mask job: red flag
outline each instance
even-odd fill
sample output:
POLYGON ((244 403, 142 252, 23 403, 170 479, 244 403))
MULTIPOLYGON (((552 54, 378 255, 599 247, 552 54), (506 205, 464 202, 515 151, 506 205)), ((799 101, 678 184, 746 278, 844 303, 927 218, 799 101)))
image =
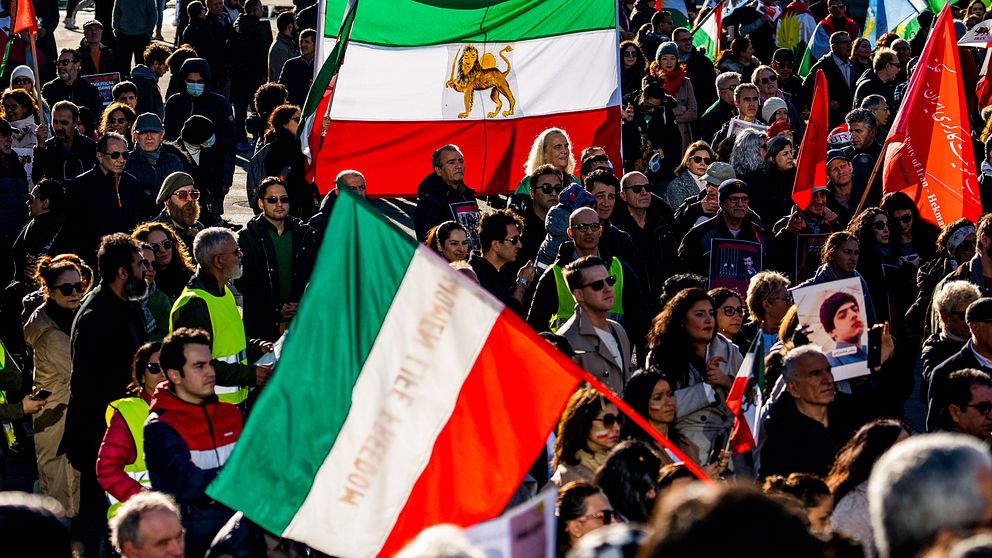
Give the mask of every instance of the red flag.
POLYGON ((756 430, 755 419, 760 402, 760 383, 763 379, 763 372, 764 360, 762 339, 759 335, 753 342, 737 372, 726 401, 728 407, 735 418, 735 422, 731 435, 730 446, 735 454, 743 453, 756 447, 756 438, 758 434, 756 430), (748 390, 754 390, 754 397, 748 397, 748 390))
POLYGON ((28 30, 35 35, 38 33, 38 24, 34 9, 32 0, 16 0, 16 5, 14 8, 16 11, 16 16, 12 26, 12 33, 17 34, 24 30, 28 30))
POLYGON ((884 193, 903 191, 914 200, 923 218, 940 226, 963 217, 976 221, 981 213, 976 170, 958 51, 952 16, 946 5, 939 16, 910 81, 902 106, 895 118, 887 139, 883 175, 884 193))
POLYGON ((799 208, 804 209, 809 205, 813 186, 826 186, 827 181, 826 170, 826 156, 828 148, 827 138, 830 130, 828 115, 828 95, 825 77, 822 70, 818 70, 815 78, 813 98, 810 110, 810 116, 798 154, 796 175, 792 196, 793 201, 799 208))

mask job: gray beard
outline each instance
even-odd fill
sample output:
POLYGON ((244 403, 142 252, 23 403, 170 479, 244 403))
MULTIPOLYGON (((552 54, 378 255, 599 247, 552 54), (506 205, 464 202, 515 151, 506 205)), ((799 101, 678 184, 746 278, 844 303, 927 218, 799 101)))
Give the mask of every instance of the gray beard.
POLYGON ((235 280, 240 279, 243 273, 243 267, 239 264, 236 268, 230 269, 225 271, 224 275, 227 282, 235 280))
POLYGON ((137 279, 134 275, 130 275, 123 288, 123 293, 125 298, 130 301, 140 301, 146 294, 148 286, 143 280, 137 279))

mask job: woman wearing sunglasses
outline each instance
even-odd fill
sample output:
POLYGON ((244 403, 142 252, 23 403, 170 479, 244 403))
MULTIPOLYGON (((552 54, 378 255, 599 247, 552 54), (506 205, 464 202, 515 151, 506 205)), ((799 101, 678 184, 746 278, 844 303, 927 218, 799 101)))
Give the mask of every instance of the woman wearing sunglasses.
MULTIPOLYGON (((893 300, 891 293, 895 281, 900 280, 912 282, 915 278, 898 274, 898 260, 892 250, 892 223, 885 211, 877 207, 869 207, 854 218, 848 229, 860 242, 860 253, 855 267, 868 288, 866 295, 866 304, 869 297, 877 320, 884 321, 892 315, 890 311, 893 300)), ((869 322, 875 322, 869 314, 869 322)))
MULTIPOLYGON (((33 148, 48 139, 48 130, 47 125, 42 125, 41 112, 34 98, 28 92, 21 89, 6 89, 0 98, 2 105, 2 117, 10 123, 12 130, 12 148, 33 148)), ((30 169, 26 170, 30 173, 30 169)))
POLYGON ((49 392, 48 398, 25 399, 25 414, 29 414, 29 404, 37 407, 34 412, 41 410, 33 419, 35 448, 41 492, 59 501, 65 509, 68 517, 74 517, 78 511, 79 497, 78 485, 79 473, 69 464, 66 454, 58 451, 64 433, 66 410, 69 402, 71 362, 70 349, 70 333, 72 323, 86 289, 80 268, 68 259, 55 260, 43 255, 38 263, 35 279, 43 288, 44 303, 31 314, 24 328, 25 341, 34 351, 34 393, 49 392))
POLYGON ((620 44, 621 72, 621 92, 624 97, 631 95, 636 95, 641 90, 641 82, 647 71, 647 63, 644 55, 639 46, 633 41, 624 41, 620 44))
POLYGON ((715 155, 707 142, 701 140, 690 144, 684 153, 681 163, 675 170, 676 177, 668 185, 665 196, 672 210, 676 210, 687 200, 696 201, 700 193, 706 189, 706 182, 704 178, 708 166, 717 159, 715 155))
POLYGON ((623 417, 615 406, 592 388, 580 388, 572 396, 566 406, 558 426, 556 443, 552 463, 555 472, 549 482, 554 484, 559 488, 573 481, 581 481, 592 482, 596 473, 605 462, 610 450, 619 443, 621 425, 623 417))
POLYGON ((588 533, 612 523, 618 519, 616 512, 611 508, 610 502, 600 489, 589 482, 575 481, 564 486, 559 493, 555 513, 557 520, 557 558, 564 558, 576 543, 588 533))
POLYGON ((107 132, 115 132, 120 134, 127 139, 129 148, 133 149, 134 143, 131 131, 136 120, 137 116, 133 109, 127 104, 119 102, 113 102, 104 111, 102 115, 98 130, 101 135, 107 132))
POLYGON ((132 368, 132 381, 128 389, 130 397, 119 399, 109 405, 106 413, 108 428, 101 443, 96 464, 97 480, 108 496, 111 506, 107 516, 112 516, 121 503, 138 493, 150 488, 150 479, 144 464, 142 438, 143 424, 149 413, 149 405, 157 385, 167 379, 159 363, 161 343, 151 342, 143 345, 136 351, 132 368))
POLYGON ((697 288, 690 288, 677 293, 655 318, 647 338, 649 350, 647 363, 670 378, 678 411, 674 425, 680 434, 696 446, 686 455, 697 463, 704 464, 719 458, 727 442, 734 420, 725 403, 733 378, 743 359, 740 352, 734 344, 717 334, 714 303, 706 292, 697 288))
POLYGON ((146 222, 137 226, 132 233, 132 238, 149 245, 154 255, 154 259, 152 263, 156 273, 156 286, 174 302, 185 287, 194 273, 194 266, 185 245, 180 240, 176 232, 168 225, 158 222, 146 222))
POLYGON ((902 262, 911 264, 917 269, 931 260, 936 252, 936 242, 941 232, 939 227, 921 218, 917 206, 909 196, 902 192, 892 192, 883 197, 879 207, 888 214, 891 227, 890 231, 893 251, 896 257, 902 262))
POLYGON ((301 151, 299 142, 296 137, 301 119, 300 107, 290 104, 284 104, 275 108, 270 115, 267 128, 264 134, 264 141, 269 147, 264 157, 264 176, 274 176, 282 178, 285 182, 290 201, 289 215, 306 221, 317 212, 318 193, 315 185, 306 180, 305 166, 306 160, 301 151))

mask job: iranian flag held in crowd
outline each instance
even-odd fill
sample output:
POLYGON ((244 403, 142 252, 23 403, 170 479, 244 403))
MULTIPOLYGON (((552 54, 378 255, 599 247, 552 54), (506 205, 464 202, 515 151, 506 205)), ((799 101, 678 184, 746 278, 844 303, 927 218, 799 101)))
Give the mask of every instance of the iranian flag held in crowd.
POLYGON ((977 221, 981 211, 978 182, 953 19, 948 3, 940 13, 911 79, 902 105, 894 120, 886 142, 883 180, 885 193, 901 191, 910 196, 915 202, 923 219, 942 227, 962 217, 977 221))
MULTIPOLYGON (((617 167, 620 160, 620 99, 616 0, 520 0, 493 2, 470 0, 359 0, 352 26, 344 16, 356 0, 323 0, 318 64, 334 55, 344 54, 330 98, 330 125, 316 155, 316 181, 322 193, 332 188, 335 175, 343 169, 357 169, 366 176, 369 196, 415 196, 419 181, 431 171, 431 151, 445 144, 458 144, 465 156, 465 183, 479 194, 508 193, 520 180, 533 139, 547 127, 560 127, 570 135, 574 152, 591 145, 604 146, 617 167), (351 25, 347 49, 333 49, 342 20, 351 25)), ((310 97, 327 90, 335 72, 318 72, 310 97)), ((314 101, 316 130, 325 114, 314 101)))
POLYGON ((448 522, 467 526, 499 515, 539 454, 582 373, 572 361, 534 333, 524 321, 422 244, 402 232, 377 210, 344 187, 328 223, 327 238, 295 320, 289 330, 274 375, 262 391, 234 453, 208 491, 209 496, 242 513, 269 531, 305 543, 334 557, 390 556, 426 526, 448 522))

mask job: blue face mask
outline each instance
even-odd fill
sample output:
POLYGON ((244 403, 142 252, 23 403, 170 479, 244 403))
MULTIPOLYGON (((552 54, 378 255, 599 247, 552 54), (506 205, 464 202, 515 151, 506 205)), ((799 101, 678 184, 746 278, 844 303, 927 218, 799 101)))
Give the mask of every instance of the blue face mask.
POLYGON ((213 147, 216 141, 216 137, 215 135, 211 135, 203 146, 205 148, 213 147))
POLYGON ((186 89, 188 94, 194 97, 198 97, 202 95, 205 89, 205 84, 199 83, 201 84, 190 83, 186 83, 186 89))

